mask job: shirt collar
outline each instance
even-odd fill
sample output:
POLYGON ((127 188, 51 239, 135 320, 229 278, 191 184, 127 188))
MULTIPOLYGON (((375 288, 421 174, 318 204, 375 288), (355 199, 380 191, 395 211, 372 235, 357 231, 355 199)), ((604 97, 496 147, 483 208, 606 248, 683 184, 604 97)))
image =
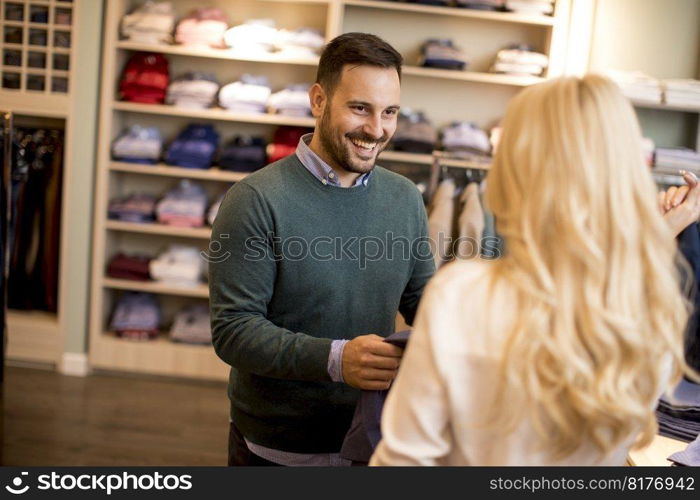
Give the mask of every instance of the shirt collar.
MULTIPOLYGON (((309 147, 313 133, 309 133, 302 136, 300 139, 295 153, 303 165, 321 182, 325 185, 329 184, 334 186, 341 187, 340 181, 336 172, 309 147)), ((357 176, 357 178, 351 187, 362 186, 366 186, 373 171, 357 176)))

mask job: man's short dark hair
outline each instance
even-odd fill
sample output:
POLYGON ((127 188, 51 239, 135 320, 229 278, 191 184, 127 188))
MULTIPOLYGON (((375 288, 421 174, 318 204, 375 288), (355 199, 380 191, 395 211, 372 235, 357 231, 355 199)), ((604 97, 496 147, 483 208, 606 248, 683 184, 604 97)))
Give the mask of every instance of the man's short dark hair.
POLYGON ((351 32, 336 37, 327 44, 321 55, 318 68, 316 82, 322 86, 328 95, 332 95, 339 81, 345 65, 352 65, 356 66, 367 65, 385 68, 395 68, 400 80, 403 57, 389 44, 377 36, 365 33, 351 32))

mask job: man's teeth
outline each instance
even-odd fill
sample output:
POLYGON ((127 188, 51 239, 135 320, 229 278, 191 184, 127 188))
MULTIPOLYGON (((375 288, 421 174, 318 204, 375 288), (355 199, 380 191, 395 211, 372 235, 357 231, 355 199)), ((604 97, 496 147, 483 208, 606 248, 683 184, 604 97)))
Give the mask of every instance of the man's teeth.
POLYGON ((352 143, 357 146, 367 150, 372 150, 378 144, 375 142, 367 142, 356 140, 352 140, 352 143))

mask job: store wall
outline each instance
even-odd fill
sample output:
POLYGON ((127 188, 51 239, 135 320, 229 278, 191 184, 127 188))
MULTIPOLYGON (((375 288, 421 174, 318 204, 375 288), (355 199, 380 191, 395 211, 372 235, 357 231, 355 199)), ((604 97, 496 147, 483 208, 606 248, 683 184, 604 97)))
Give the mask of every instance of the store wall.
POLYGON ((64 350, 68 353, 85 353, 87 349, 87 331, 90 295, 89 290, 92 232, 92 215, 94 184, 96 138, 102 26, 103 20, 103 2, 99 0, 87 0, 80 3, 80 13, 75 30, 77 47, 76 61, 80 68, 74 91, 77 96, 71 114, 74 147, 72 153, 70 196, 75 209, 68 216, 64 229, 70 242, 71 251, 68 260, 69 276, 62 278, 69 280, 66 296, 66 312, 64 350))
MULTIPOLYGON (((632 71, 638 70, 658 78, 700 78, 700 0, 597 0, 591 44, 589 67, 591 71, 602 71, 612 69, 632 71)), ((638 114, 644 133, 661 146, 693 146, 697 123, 697 115, 643 109, 638 114)))

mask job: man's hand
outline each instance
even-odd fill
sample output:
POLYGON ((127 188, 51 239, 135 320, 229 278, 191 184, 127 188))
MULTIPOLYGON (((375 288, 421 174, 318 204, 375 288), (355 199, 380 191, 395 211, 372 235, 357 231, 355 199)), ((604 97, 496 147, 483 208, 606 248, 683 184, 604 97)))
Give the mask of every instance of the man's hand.
POLYGON ((342 373, 345 383, 356 388, 368 390, 387 390, 396 375, 403 353, 403 349, 383 341, 383 338, 377 335, 371 334, 357 337, 345 344, 342 357, 342 373))
POLYGON ((674 186, 665 191, 659 192, 659 205, 665 219, 671 228, 675 237, 679 234, 692 223, 697 221, 700 216, 700 184, 697 178, 693 173, 685 172, 682 174, 687 185, 678 187, 674 186))

